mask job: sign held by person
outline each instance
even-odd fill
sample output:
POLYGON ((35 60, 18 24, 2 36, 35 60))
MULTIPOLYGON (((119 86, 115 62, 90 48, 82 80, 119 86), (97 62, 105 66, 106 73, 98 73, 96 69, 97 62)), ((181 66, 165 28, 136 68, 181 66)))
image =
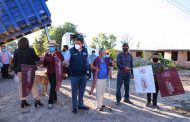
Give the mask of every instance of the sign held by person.
POLYGON ((22 80, 22 92, 23 90, 22 94, 23 92, 23 97, 25 97, 29 95, 31 91, 33 84, 35 76, 35 74, 36 66, 34 65, 30 65, 22 64, 21 66, 22 80))
POLYGON ((56 79, 56 90, 60 90, 58 89, 62 86, 61 85, 63 78, 63 63, 61 59, 56 55, 55 56, 55 65, 56 79))
POLYGON ((134 80, 137 94, 138 93, 153 93, 157 92, 155 90, 155 83, 153 73, 152 66, 150 65, 146 65, 148 66, 145 66, 133 68, 134 80))
POLYGON ((162 97, 171 96, 182 94, 186 93, 185 92, 180 79, 176 69, 172 68, 173 69, 168 69, 162 72, 156 74, 156 78, 158 82, 158 84, 161 94, 162 97))

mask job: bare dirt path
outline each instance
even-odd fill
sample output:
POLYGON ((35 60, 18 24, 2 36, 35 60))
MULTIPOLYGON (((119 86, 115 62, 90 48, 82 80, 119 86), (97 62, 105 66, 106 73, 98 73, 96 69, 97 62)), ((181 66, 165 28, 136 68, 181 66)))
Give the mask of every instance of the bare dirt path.
MULTIPOLYGON (((100 112, 95 109, 95 93, 90 97, 86 91, 84 100, 86 105, 90 107, 90 111, 79 111, 78 114, 73 114, 71 111, 71 96, 70 81, 68 80, 63 81, 62 86, 58 95, 58 103, 53 106, 55 107, 51 110, 47 110, 47 106, 48 96, 41 96, 42 102, 46 105, 40 108, 34 108, 34 102, 30 94, 29 101, 32 105, 30 107, 23 109, 20 108, 20 102, 18 98, 18 91, 17 84, 12 80, 0 80, 0 122, 95 122, 93 121, 102 122, 121 122, 119 121, 126 122, 190 122, 190 71, 179 71, 186 93, 187 94, 170 97, 162 98, 159 95, 159 105, 161 108, 161 110, 153 110, 150 106, 150 108, 145 107, 146 101, 146 94, 136 94, 135 91, 134 83, 135 82, 131 81, 130 91, 130 95, 131 99, 134 103, 134 105, 130 105, 123 103, 119 106, 115 106, 115 95, 116 79, 111 80, 111 93, 112 109, 111 113, 107 107, 104 112, 100 112)), ((109 106, 109 97, 108 90, 106 90, 105 99, 105 104, 109 106)), ((92 82, 88 80, 87 91, 89 90, 92 82)), ((42 93, 41 86, 40 88, 39 88, 42 93)), ((116 75, 116 71, 114 74, 116 75)))

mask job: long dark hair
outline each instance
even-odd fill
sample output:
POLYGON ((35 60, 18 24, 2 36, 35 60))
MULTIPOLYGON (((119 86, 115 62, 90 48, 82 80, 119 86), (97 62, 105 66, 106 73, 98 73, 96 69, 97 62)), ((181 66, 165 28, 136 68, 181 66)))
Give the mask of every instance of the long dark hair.
POLYGON ((29 48, 29 42, 27 38, 26 37, 22 37, 18 42, 18 48, 20 49, 25 48, 29 48))

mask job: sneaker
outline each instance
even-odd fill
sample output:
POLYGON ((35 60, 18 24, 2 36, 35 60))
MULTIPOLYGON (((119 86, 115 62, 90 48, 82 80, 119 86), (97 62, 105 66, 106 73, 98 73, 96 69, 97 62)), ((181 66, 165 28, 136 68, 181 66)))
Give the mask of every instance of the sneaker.
POLYGON ((134 103, 129 100, 124 100, 123 102, 130 104, 132 104, 134 103))
POLYGON ((89 110, 89 107, 85 106, 79 106, 78 109, 89 110))
POLYGON ((116 102, 116 105, 119 106, 120 104, 120 102, 116 102))
POLYGON ((48 104, 48 109, 52 109, 53 108, 53 104, 48 104))
POLYGON ((75 107, 74 109, 73 107, 72 112, 76 114, 77 113, 77 109, 75 107))

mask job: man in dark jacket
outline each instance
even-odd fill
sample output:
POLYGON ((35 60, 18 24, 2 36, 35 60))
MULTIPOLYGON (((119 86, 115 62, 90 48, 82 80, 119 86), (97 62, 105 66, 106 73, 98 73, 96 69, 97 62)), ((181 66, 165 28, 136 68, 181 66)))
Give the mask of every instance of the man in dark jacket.
POLYGON ((77 108, 80 109, 87 110, 90 108, 83 105, 83 98, 86 86, 87 79, 86 79, 88 64, 88 54, 87 49, 83 46, 84 44, 84 40, 82 36, 79 36, 75 38, 75 46, 69 50, 70 54, 69 67, 69 71, 71 83, 72 95, 72 104, 73 108, 72 112, 75 113, 77 113, 77 108), (78 99, 77 101, 77 97, 78 95, 78 99))

